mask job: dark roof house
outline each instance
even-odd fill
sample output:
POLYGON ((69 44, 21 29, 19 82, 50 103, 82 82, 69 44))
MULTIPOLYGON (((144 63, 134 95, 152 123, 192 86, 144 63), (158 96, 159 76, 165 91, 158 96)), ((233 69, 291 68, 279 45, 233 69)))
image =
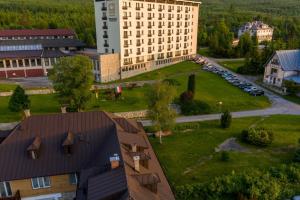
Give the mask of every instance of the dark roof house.
POLYGON ((79 175, 76 199, 80 200, 125 199, 145 200, 149 199, 164 199, 162 200, 175 199, 170 187, 148 139, 140 124, 134 121, 117 117, 112 114, 104 112, 82 112, 78 113, 59 114, 36 116, 32 116, 26 119, 17 126, 4 140, 0 145, 0 182, 7 181, 27 179, 36 177, 51 176, 74 173, 79 175))

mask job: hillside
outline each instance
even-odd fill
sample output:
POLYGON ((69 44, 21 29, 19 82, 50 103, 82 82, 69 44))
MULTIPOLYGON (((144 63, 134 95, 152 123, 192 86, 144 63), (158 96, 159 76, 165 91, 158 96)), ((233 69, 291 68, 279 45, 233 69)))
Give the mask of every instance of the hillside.
MULTIPOLYGON (((95 46, 95 32, 93 2, 92 0, 8 0, 0 0, 0 28, 3 29, 36 28, 60 28, 67 27, 75 29, 78 34, 79 38, 83 40, 91 46, 95 46)), ((272 24, 278 24, 280 20, 285 19, 285 17, 298 17, 300 14, 300 0, 242 0, 202 0, 202 5, 200 22, 203 24, 210 25, 224 17, 228 19, 228 23, 231 29, 241 24, 258 16, 263 18, 266 21, 272 24), (234 14, 234 20, 231 19, 233 14, 234 14)), ((299 19, 293 19, 296 20, 295 24, 300 24, 299 19)))

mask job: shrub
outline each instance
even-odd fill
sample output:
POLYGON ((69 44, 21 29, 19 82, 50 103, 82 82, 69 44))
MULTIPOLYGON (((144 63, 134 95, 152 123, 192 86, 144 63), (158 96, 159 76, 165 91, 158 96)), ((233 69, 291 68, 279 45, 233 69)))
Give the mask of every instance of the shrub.
POLYGON ((264 147, 269 145, 273 142, 274 138, 273 132, 264 128, 251 128, 248 130, 244 130, 242 133, 242 137, 245 142, 255 145, 259 146, 263 146, 264 147))
POLYGON ((298 148, 295 153, 294 156, 294 161, 296 162, 300 162, 300 149, 298 148))
POLYGON ((225 111, 222 115, 220 121, 222 129, 223 128, 229 128, 231 124, 232 118, 232 117, 229 111, 225 111))
POLYGON ((284 86, 287 88, 287 92, 291 94, 292 95, 294 95, 298 93, 299 91, 300 93, 300 85, 292 81, 285 80, 284 82, 284 86))
POLYGON ((197 100, 191 100, 193 101, 189 101, 180 104, 181 108, 182 115, 183 114, 188 116, 191 115, 207 114, 211 112, 211 108, 207 103, 197 100))
POLYGON ((226 151, 222 151, 221 154, 221 161, 222 161, 226 162, 230 160, 230 156, 228 152, 226 151))
POLYGON ((180 82, 174 79, 166 79, 162 82, 165 82, 172 86, 180 86, 181 85, 180 82))
POLYGON ((194 97, 194 94, 190 91, 185 91, 187 92, 183 92, 180 96, 180 103, 183 104, 193 101, 194 97))
POLYGON ((186 91, 189 91, 193 93, 195 96, 195 89, 196 85, 195 74, 193 74, 189 76, 188 83, 188 90, 186 91))
POLYGON ((9 101, 9 105, 8 106, 10 110, 14 112, 18 112, 22 110, 29 109, 30 105, 30 101, 28 95, 25 94, 25 90, 22 87, 18 86, 17 86, 12 95, 9 101))

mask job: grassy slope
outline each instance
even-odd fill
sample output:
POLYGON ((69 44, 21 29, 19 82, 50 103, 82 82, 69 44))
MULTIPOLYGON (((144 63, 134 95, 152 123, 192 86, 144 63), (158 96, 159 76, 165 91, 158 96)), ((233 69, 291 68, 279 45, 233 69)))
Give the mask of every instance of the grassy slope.
POLYGON ((226 68, 235 72, 237 72, 237 70, 238 68, 243 66, 245 63, 245 61, 243 60, 232 60, 228 61, 223 61, 217 62, 226 68))
POLYGON ((264 168, 274 166, 283 163, 290 162, 300 134, 299 132, 300 128, 299 122, 300 116, 274 116, 267 118, 256 118, 234 119, 232 127, 227 130, 220 129, 218 121, 203 122, 199 123, 199 127, 188 132, 177 132, 173 135, 162 139, 164 144, 160 145, 158 139, 149 138, 167 175, 174 187, 182 184, 207 181, 214 177, 230 173, 243 171, 252 167, 257 168, 264 168), (230 152, 231 161, 227 162, 220 161, 220 155, 214 152, 214 149, 228 138, 233 137, 239 137, 241 130, 253 125, 262 126, 267 127, 274 131, 275 137, 274 143, 269 148, 256 148, 252 146, 247 146, 251 151, 247 153, 230 152))
MULTIPOLYGON (((228 109, 231 111, 235 111, 264 108, 269 106, 270 104, 266 97, 254 97, 234 87, 216 75, 208 72, 202 71, 199 65, 189 62, 183 62, 170 67, 168 67, 132 78, 130 80, 142 80, 155 79, 159 77, 176 79, 180 84, 177 88, 178 96, 184 91, 186 90, 187 78, 190 73, 196 73, 196 90, 197 92, 195 98, 206 102, 211 106, 214 113, 220 112, 220 108, 216 105, 219 101, 223 101, 223 109, 228 109)), ((109 100, 105 101, 101 98, 97 100, 94 97, 88 105, 87 110, 95 110, 99 109, 114 112, 119 112, 139 110, 147 108, 147 103, 146 94, 148 87, 146 86, 142 88, 136 88, 132 90, 124 90, 122 99, 115 101, 109 100)), ((32 101, 32 110, 34 114, 59 112, 59 104, 53 95, 35 95, 30 97, 32 101)), ((14 113, 10 112, 7 108, 9 98, 5 97, 0 97, 0 122, 5 122, 18 120, 19 116, 14 113)))
POLYGON ((5 92, 14 90, 16 87, 16 86, 17 85, 13 84, 0 83, 0 92, 5 92))

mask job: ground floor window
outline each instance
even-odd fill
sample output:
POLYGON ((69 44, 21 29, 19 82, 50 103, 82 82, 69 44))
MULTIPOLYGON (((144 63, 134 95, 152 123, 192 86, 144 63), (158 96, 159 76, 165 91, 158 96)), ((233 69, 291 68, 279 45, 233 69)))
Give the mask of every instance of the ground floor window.
POLYGON ((74 173, 69 175, 69 180, 70 184, 75 185, 77 185, 78 182, 77 175, 78 174, 74 173))
POLYGON ((7 197, 12 196, 12 193, 11 188, 9 182, 0 182, 0 197, 7 197))
POLYGON ((38 189, 51 187, 50 180, 50 178, 48 177, 36 177, 38 178, 34 178, 30 179, 32 180, 32 185, 33 189, 38 189))

